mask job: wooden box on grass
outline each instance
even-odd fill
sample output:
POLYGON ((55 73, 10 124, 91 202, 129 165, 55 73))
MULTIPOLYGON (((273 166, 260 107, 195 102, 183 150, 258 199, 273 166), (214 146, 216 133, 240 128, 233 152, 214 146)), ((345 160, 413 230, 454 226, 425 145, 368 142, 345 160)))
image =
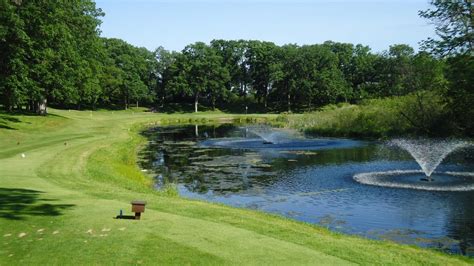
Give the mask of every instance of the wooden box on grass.
POLYGON ((145 211, 145 209, 146 201, 139 200, 135 200, 131 202, 132 206, 132 212, 137 213, 141 213, 145 211))

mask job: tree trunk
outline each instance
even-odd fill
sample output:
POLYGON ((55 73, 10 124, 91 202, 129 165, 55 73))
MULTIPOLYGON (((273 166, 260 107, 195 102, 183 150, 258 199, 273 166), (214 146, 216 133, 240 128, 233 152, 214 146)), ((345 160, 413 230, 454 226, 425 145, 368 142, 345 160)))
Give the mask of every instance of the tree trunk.
POLYGON ((5 109, 8 111, 6 112, 10 112, 14 111, 12 109, 13 107, 11 103, 11 93, 9 89, 7 89, 5 93, 5 103, 4 101, 5 109))
POLYGON ((46 115, 47 113, 47 100, 46 98, 42 98, 37 104, 37 114, 42 115, 46 115))
POLYGON ((198 94, 196 94, 195 97, 195 103, 194 101, 195 107, 195 113, 199 112, 198 111, 198 94))
POLYGON ((33 100, 29 100, 28 103, 28 111, 30 112, 34 112, 34 105, 35 105, 33 100))
POLYGON ((136 108, 140 107, 139 106, 139 101, 137 99, 136 104, 136 108))
POLYGON ((127 110, 128 108, 128 100, 126 96, 124 99, 124 109, 127 110))
POLYGON ((287 98, 288 112, 291 112, 291 95, 289 91, 287 98))
POLYGON ((267 109, 268 103, 269 87, 269 86, 268 84, 265 88, 264 103, 265 110, 267 109))

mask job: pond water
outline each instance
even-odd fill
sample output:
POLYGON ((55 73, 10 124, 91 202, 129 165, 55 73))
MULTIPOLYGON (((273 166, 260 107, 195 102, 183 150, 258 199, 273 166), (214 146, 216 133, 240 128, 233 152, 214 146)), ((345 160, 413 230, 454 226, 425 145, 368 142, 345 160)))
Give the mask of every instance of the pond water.
MULTIPOLYGON (((376 186, 357 182, 355 175, 370 172, 383 172, 385 179, 396 171, 400 172, 400 180, 423 185, 419 178, 420 167, 406 151, 388 146, 383 143, 342 139, 312 139, 293 135, 276 130, 277 134, 266 140, 260 127, 225 124, 212 126, 200 125, 152 128, 143 133, 149 138, 149 145, 141 153, 141 167, 155 174, 157 190, 169 181, 177 184, 180 195, 184 197, 222 203, 233 206, 260 210, 323 226, 336 231, 377 239, 384 239, 438 249, 451 253, 474 256, 474 191, 452 191, 424 190, 399 187, 376 186)), ((445 173, 474 172, 474 157, 472 148, 464 148, 453 152, 439 165, 432 177, 442 185, 451 182, 451 176, 445 173)), ((474 176, 468 175, 454 181, 457 185, 473 181, 474 176)))

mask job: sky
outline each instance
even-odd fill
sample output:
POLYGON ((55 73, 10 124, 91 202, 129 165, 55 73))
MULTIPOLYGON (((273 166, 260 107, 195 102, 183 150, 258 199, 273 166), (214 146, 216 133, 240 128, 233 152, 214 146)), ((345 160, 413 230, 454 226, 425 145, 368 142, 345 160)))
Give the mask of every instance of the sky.
POLYGON ((394 44, 408 44, 417 50, 420 41, 434 36, 434 27, 426 20, 418 16, 418 11, 429 8, 429 0, 278 0, 108 0, 97 0, 95 4, 107 14, 102 18, 101 33, 103 37, 123 39, 131 44, 153 50, 160 46, 170 50, 180 51, 187 45, 198 41, 209 42, 214 39, 236 40, 241 39, 250 39, 270 41, 280 45, 291 43, 300 45, 321 43, 328 40, 367 45, 375 52, 382 52, 394 44))

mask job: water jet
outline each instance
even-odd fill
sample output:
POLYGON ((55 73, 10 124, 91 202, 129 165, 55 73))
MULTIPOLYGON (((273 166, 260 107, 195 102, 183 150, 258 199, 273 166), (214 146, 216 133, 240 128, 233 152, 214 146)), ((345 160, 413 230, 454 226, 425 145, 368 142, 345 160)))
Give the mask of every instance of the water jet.
POLYGON ((263 125, 251 125, 253 126, 241 127, 240 130, 243 133, 242 137, 221 138, 209 139, 200 142, 200 145, 207 147, 213 147, 239 149, 258 150, 274 150, 299 151, 314 150, 336 148, 346 148, 361 145, 362 142, 344 139, 332 139, 326 138, 322 139, 312 138, 306 138, 297 132, 286 129, 278 129, 263 125))
POLYGON ((257 136, 263 140, 263 144, 276 144, 291 140, 295 138, 295 132, 285 131, 280 129, 276 129, 266 126, 263 125, 259 126, 251 126, 246 128, 246 132, 247 131, 257 136))
POLYGON ((388 144, 389 146, 401 148, 409 153, 419 165, 430 182, 431 180, 431 175, 439 165, 449 154, 458 149, 466 147, 470 145, 469 142, 457 140, 449 140, 427 139, 393 139, 388 144))
POLYGON ((427 190, 446 191, 463 191, 474 190, 474 173, 468 173, 434 172, 437 168, 448 155, 457 150, 471 146, 470 142, 459 140, 414 139, 393 139, 386 144, 390 147, 394 147, 405 150, 420 166, 421 170, 397 170, 382 172, 376 172, 360 173, 355 175, 354 179, 360 183, 371 185, 427 190))

